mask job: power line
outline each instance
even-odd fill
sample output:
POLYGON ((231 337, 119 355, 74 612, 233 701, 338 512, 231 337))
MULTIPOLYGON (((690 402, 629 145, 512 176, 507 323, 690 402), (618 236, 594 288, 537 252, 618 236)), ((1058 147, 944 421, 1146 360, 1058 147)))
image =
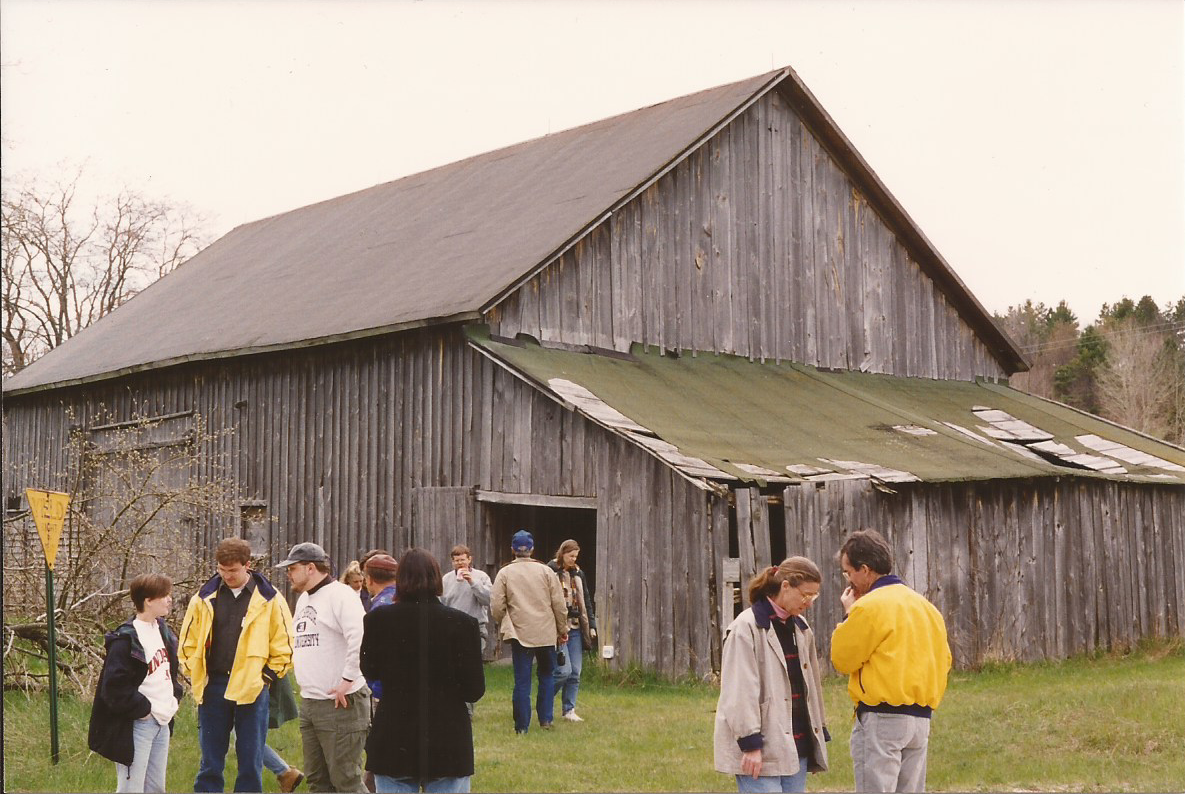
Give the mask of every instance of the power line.
MULTIPOLYGON (((1044 344, 1022 349, 1027 354, 1047 353, 1059 350, 1072 349, 1078 346, 1080 339, 1075 339, 1062 342, 1044 344)), ((1140 332, 1131 332, 1112 334, 1099 334, 1099 336, 1105 339, 1124 336, 1129 337, 1141 337, 1159 335, 1170 336, 1170 333, 1166 331, 1142 331, 1140 332)))
MULTIPOLYGON (((1132 329, 1120 329, 1108 331, 1095 330, 1095 334, 1105 339, 1123 336, 1130 336, 1169 335, 1185 331, 1185 322, 1164 321, 1132 329)), ((1057 341, 1049 341, 1021 347, 1024 353, 1029 354, 1074 347, 1078 345, 1082 335, 1080 332, 1075 338, 1057 341)))

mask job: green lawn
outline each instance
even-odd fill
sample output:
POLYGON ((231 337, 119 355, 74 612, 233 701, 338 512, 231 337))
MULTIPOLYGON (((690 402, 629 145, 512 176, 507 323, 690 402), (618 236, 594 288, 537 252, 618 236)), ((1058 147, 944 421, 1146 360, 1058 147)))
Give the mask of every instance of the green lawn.
MULTIPOLYGON (((1104 656, 1053 664, 995 666, 978 672, 953 673, 945 702, 934 719, 929 766, 930 791, 1176 791, 1185 786, 1185 651, 1178 642, 1123 656, 1104 656)), ((510 708, 511 670, 505 665, 487 667, 487 695, 476 707, 476 791, 736 791, 732 779, 712 771, 711 740, 716 691, 709 685, 672 685, 641 678, 628 685, 587 671, 578 709, 588 722, 575 725, 558 721, 553 732, 534 729, 526 736, 514 735, 510 708)), ((48 709, 45 697, 4 694, 4 790, 9 791, 114 791, 114 765, 85 751, 89 704, 70 697, 61 703, 62 763, 49 766, 48 709)), ((843 681, 833 677, 824 685, 832 735, 830 772, 810 777, 809 790, 852 790, 847 741, 852 712, 843 681)), ((198 763, 193 703, 188 700, 180 715, 170 756, 170 789, 189 791, 198 763)), ((299 765, 299 738, 295 722, 271 733, 271 742, 285 757, 299 765)), ((265 790, 278 791, 274 778, 265 771, 265 790)), ((233 782, 233 752, 227 779, 233 782)))

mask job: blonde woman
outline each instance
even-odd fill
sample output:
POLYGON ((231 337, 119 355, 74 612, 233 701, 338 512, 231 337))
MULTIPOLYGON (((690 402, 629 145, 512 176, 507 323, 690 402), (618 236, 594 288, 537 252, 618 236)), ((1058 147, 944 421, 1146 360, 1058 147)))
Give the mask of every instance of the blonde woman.
POLYGON ((567 642, 557 648, 565 657, 562 664, 557 660, 555 671, 555 689, 562 701, 562 719, 572 722, 582 722, 583 718, 576 713, 575 708, 582 671, 584 651, 594 648, 596 636, 596 622, 593 595, 584 573, 576 563, 581 549, 575 540, 569 538, 561 544, 554 559, 547 564, 559 577, 567 611, 569 631, 567 642))
POLYGON ((364 581, 364 575, 360 563, 356 560, 352 560, 340 577, 339 581, 349 586, 357 592, 361 592, 364 581))
POLYGON ((792 557, 755 575, 748 588, 751 607, 743 611, 726 629, 714 737, 715 769, 736 777, 739 792, 804 792, 807 772, 819 772, 828 769, 826 743, 829 739, 822 700, 821 677, 812 629, 802 616, 820 593, 821 577, 818 567, 806 557, 792 557))

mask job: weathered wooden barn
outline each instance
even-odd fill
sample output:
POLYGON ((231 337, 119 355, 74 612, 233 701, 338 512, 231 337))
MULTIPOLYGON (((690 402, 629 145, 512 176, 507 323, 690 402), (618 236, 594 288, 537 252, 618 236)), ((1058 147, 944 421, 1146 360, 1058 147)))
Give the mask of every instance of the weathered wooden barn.
POLYGON ((944 610, 958 661, 1049 658, 1185 629, 1185 451, 1005 385, 1026 362, 790 68, 783 69, 538 139, 241 226, 114 312, 4 383, 4 459, 23 465, 4 482, 8 507, 19 507, 24 486, 58 483, 69 425, 96 435, 115 422, 163 416, 156 432, 182 439, 196 418, 235 432, 206 452, 229 466, 243 507, 241 527, 198 525, 195 544, 241 531, 273 558, 295 541, 317 540, 340 562, 371 546, 423 545, 443 557, 454 542, 467 542, 491 574, 509 555, 508 536, 521 526, 534 530, 544 557, 566 537, 578 538, 597 594, 602 644, 614 647, 614 664, 638 662, 671 674, 706 674, 719 664, 720 628, 740 606, 739 581, 785 554, 806 553, 828 574, 813 620, 824 628, 836 620, 842 583, 833 556, 846 532, 871 525, 894 542, 902 576, 944 610))

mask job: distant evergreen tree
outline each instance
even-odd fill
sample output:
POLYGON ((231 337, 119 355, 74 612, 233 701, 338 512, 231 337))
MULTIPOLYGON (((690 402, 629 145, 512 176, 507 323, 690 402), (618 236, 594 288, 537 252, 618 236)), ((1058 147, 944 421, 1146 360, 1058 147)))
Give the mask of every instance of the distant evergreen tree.
POLYGON ((1161 307, 1147 294, 1136 301, 1126 296, 1112 304, 1104 304, 1096 321, 1079 330, 1078 318, 1064 300, 1052 308, 1030 301, 1011 307, 1006 315, 996 317, 1030 359, 1031 369, 1010 378, 1015 387, 1068 404, 1177 443, 1185 442, 1185 296, 1161 307))
POLYGON ((1106 361, 1107 342, 1093 323, 1084 329, 1078 339, 1075 358, 1069 363, 1058 367, 1054 376, 1056 398, 1071 405, 1094 413, 1098 413, 1098 403, 1095 386, 1096 374, 1099 367, 1106 361))
POLYGON ((1052 328, 1059 324, 1064 324, 1071 325, 1077 328, 1077 317, 1069 308, 1065 300, 1063 300, 1058 303, 1057 307, 1049 312, 1046 321, 1047 325, 1052 328))

